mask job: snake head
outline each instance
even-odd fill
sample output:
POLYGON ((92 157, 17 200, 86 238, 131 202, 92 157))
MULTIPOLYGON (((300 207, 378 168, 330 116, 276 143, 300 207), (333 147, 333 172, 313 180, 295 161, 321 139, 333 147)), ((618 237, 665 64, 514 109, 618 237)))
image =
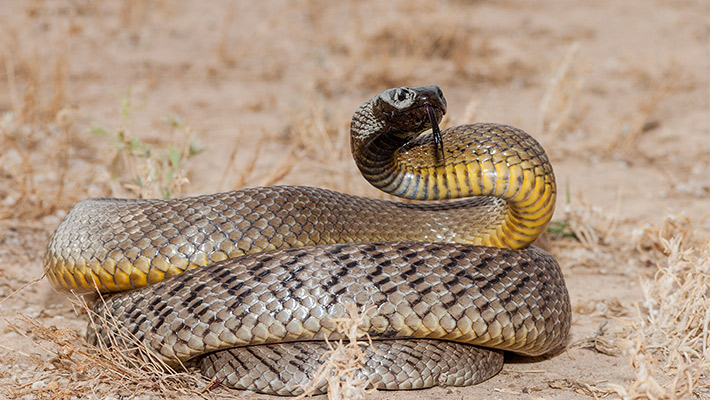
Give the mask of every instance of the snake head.
POLYGON ((373 99, 373 113, 377 118, 382 120, 392 133, 399 136, 403 139, 411 140, 427 129, 433 129, 437 145, 441 144, 440 139, 438 125, 446 111, 446 101, 440 88, 436 86, 422 86, 418 87, 404 87, 389 89, 383 92, 373 99))

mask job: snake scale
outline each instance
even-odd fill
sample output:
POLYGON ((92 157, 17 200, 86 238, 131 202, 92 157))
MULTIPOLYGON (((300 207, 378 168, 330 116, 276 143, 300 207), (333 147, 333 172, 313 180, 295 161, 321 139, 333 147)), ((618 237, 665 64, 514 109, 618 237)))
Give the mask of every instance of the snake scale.
POLYGON ((438 86, 390 88, 358 107, 351 122, 351 149, 360 172, 374 186, 392 195, 415 200, 459 199, 445 202, 400 202, 370 199, 312 187, 272 186, 170 200, 87 199, 75 205, 52 235, 45 259, 45 272, 55 288, 82 293, 94 291, 113 293, 94 303, 95 312, 113 322, 110 326, 88 327, 89 341, 122 344, 120 337, 132 337, 169 365, 179 365, 196 358, 204 374, 232 387, 283 395, 300 394, 319 366, 321 356, 328 348, 325 339, 339 339, 335 319, 348 317, 345 305, 352 302, 362 310, 371 309, 359 328, 373 339, 361 372, 378 388, 401 389, 473 384, 494 376, 502 366, 504 350, 531 356, 551 352, 565 344, 570 327, 571 305, 560 268, 552 256, 530 245, 547 227, 554 209, 556 190, 553 170, 541 145, 522 130, 499 124, 471 124, 441 130, 437 127, 446 110, 446 101, 438 86))

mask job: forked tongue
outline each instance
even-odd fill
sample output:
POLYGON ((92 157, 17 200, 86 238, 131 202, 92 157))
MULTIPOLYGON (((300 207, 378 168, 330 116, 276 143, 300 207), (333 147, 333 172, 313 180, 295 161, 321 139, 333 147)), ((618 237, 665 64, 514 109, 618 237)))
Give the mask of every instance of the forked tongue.
POLYGON ((428 104, 424 104, 432 127, 432 133, 434 141, 436 148, 436 156, 440 155, 441 159, 445 158, 444 157, 444 152, 443 141, 438 123, 435 112, 434 107, 428 104))

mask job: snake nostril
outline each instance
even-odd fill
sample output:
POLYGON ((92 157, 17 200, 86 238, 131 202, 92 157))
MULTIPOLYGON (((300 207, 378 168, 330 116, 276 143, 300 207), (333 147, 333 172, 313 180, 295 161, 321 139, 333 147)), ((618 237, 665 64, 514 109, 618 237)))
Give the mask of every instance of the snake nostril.
POLYGON ((430 86, 428 87, 423 87, 421 91, 418 94, 418 100, 420 105, 428 105, 433 107, 438 113, 444 114, 447 104, 442 91, 438 86, 430 86))

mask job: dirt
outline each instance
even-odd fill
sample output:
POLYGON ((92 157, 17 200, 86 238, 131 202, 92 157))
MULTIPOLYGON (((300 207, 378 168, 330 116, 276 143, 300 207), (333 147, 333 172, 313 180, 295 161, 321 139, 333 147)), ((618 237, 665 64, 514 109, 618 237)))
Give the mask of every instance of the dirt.
MULTIPOLYGON (((42 276, 42 259, 49 236, 73 203, 86 197, 208 193, 264 184, 295 184, 326 187, 355 194, 384 197, 363 181, 349 157, 348 130, 351 113, 368 98, 391 86, 439 84, 449 102, 447 125, 483 120, 508 124, 527 130, 544 145, 554 166, 560 189, 555 220, 567 226, 577 223, 593 235, 588 241, 548 234, 542 244, 560 259, 575 310, 569 349, 554 356, 531 360, 509 356, 501 374, 475 387, 377 393, 377 399, 511 399, 615 397, 614 387, 624 387, 635 379, 635 370, 620 347, 642 295, 640 281, 654 276, 657 253, 641 249, 639 235, 661 227, 670 214, 701 234, 710 234, 710 3, 706 1, 454 1, 332 2, 311 0, 246 2, 150 1, 10 1, 0 7, 0 130, 3 152, 0 156, 0 298, 0 378, 7 398, 122 398, 131 396, 130 386, 83 392, 56 376, 58 356, 19 317, 25 314, 46 328, 84 332, 87 316, 77 314, 65 296, 55 292, 42 276), (124 161, 145 163, 149 158, 159 171, 181 173, 190 181, 177 188, 175 176, 159 178, 154 186, 135 184, 135 176, 148 176, 146 169, 129 169, 124 161), (204 150, 171 166, 161 154, 172 145, 179 150, 188 136, 204 150), (151 156, 116 145, 121 132, 141 139, 151 156)), ((225 396, 220 388, 203 396, 225 396)))

